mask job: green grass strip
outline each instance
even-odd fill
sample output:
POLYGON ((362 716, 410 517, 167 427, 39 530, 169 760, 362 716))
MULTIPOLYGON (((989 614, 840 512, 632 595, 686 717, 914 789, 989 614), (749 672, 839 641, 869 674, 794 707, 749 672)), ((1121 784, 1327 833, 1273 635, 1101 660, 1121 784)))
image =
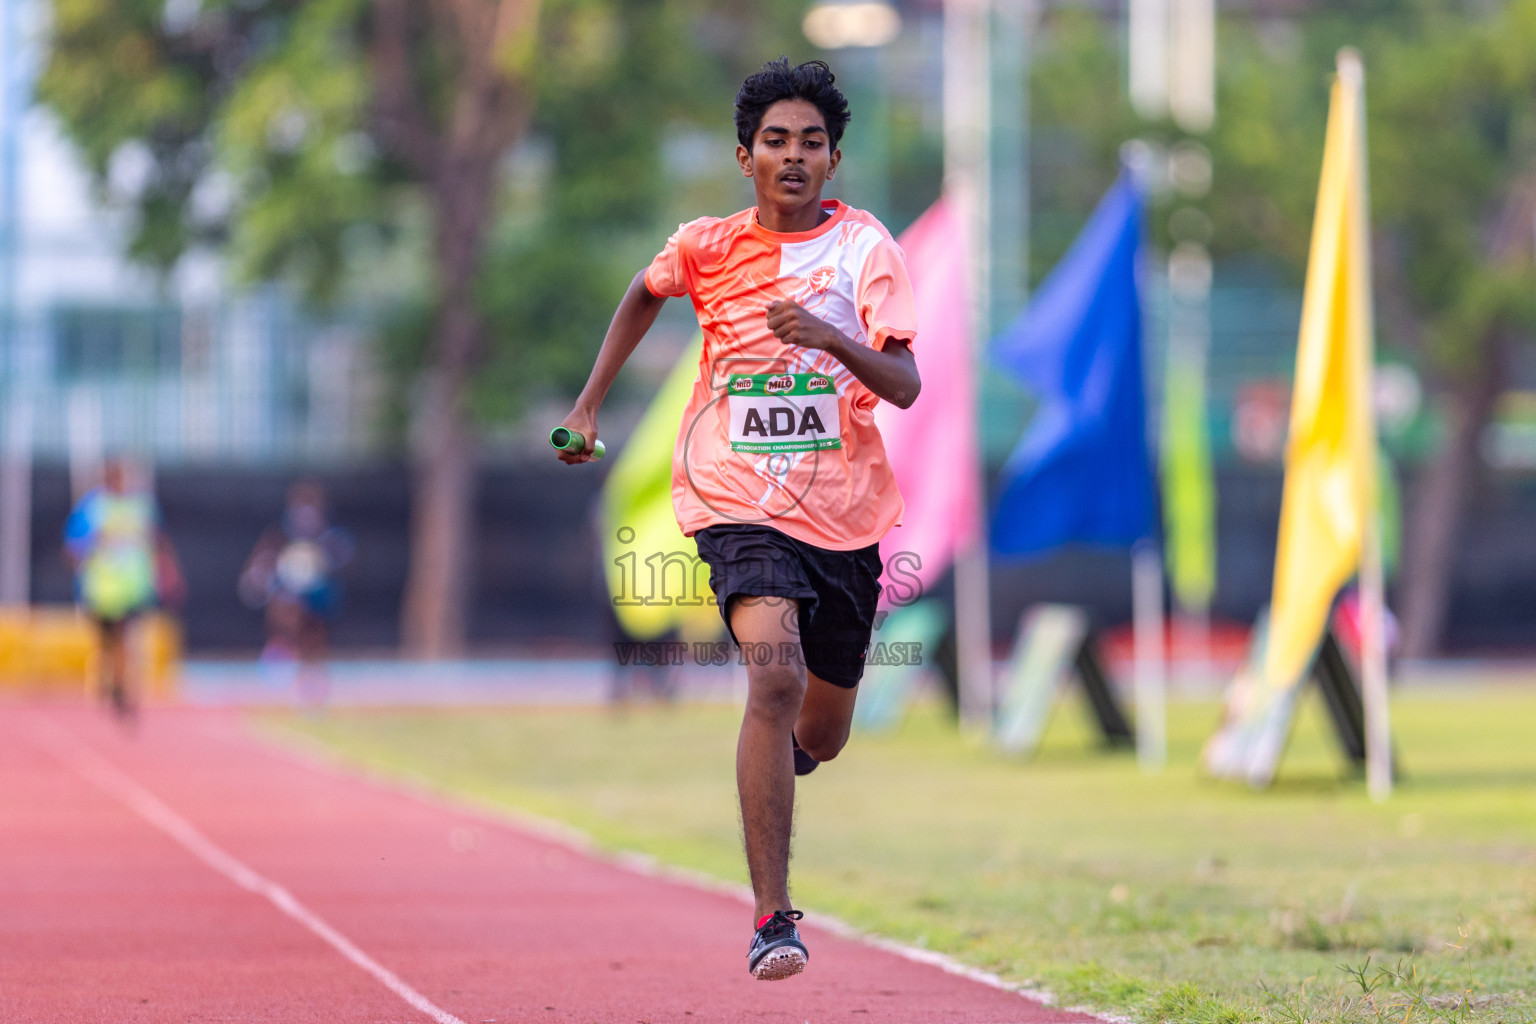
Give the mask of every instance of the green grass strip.
MULTIPOLYGON (((1215 703, 1175 703, 1169 716, 1171 767, 1157 777, 1140 774, 1131 756, 1100 753, 1075 706, 1060 710, 1037 757, 1018 762, 961 739, 937 709, 919 709, 892 735, 856 736, 846 753, 800 783, 793 875, 796 902, 896 940, 938 950, 1010 980, 1048 988, 1063 1004, 1091 1006, 1148 1022, 1508 1022, 1536 1020, 1536 692, 1401 693, 1394 702, 1394 726, 1405 777, 1390 803, 1374 805, 1332 752, 1315 698, 1306 699, 1278 784, 1262 794, 1200 778, 1195 757, 1219 715, 1215 703)), ((558 819, 587 832, 605 849, 637 851, 732 882, 745 882, 733 779, 737 710, 717 705, 637 708, 344 711, 316 720, 273 714, 267 721, 315 739, 367 769, 426 782, 464 797, 558 819)))

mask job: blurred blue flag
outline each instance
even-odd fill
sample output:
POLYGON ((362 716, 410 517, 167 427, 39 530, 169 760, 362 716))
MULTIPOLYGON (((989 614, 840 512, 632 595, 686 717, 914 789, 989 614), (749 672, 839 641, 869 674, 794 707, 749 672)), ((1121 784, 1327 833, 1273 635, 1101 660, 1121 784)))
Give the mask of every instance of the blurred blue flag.
POLYGON ((1071 542, 1121 546, 1148 536, 1152 532, 1153 489, 1148 450, 1141 351, 1142 321, 1136 266, 1142 237, 1142 195, 1125 172, 1102 201, 1065 257, 1042 285, 1028 309, 993 342, 992 360, 1040 399, 1040 408, 1003 470, 991 525, 993 549, 1007 555, 1037 555, 1071 542))

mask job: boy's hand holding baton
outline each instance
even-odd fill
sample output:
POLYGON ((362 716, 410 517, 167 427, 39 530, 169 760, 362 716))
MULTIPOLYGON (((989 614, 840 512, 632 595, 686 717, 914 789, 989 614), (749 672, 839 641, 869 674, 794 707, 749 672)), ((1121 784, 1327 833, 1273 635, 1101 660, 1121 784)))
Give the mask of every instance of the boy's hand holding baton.
POLYGON ((550 444, 556 449, 558 459, 568 464, 576 464, 604 458, 605 446, 597 437, 597 426, 594 418, 573 412, 561 425, 550 432, 550 444))

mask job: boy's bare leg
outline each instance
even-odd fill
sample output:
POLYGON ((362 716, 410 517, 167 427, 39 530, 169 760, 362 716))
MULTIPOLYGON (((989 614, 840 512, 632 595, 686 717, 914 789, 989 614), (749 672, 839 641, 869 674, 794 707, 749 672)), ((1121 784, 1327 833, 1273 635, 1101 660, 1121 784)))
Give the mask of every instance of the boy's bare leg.
POLYGON ((118 662, 117 655, 118 644, 116 638, 119 625, 103 620, 98 623, 98 647, 97 672, 98 694, 103 703, 109 707, 115 709, 117 700, 118 662))
POLYGON ((829 761, 836 757, 846 743, 849 736, 857 691, 856 687, 840 687, 807 672, 808 683, 802 706, 794 727, 794 736, 803 751, 819 762, 829 761))
POLYGON ((141 707, 148 688, 150 667, 148 644, 149 621, 144 615, 135 615, 125 622, 122 644, 121 678, 125 694, 125 720, 131 721, 135 719, 141 707))
POLYGON ((788 598, 740 596, 733 599, 730 625, 748 660, 748 697, 737 749, 737 777, 747 861, 755 899, 755 921, 775 911, 793 909, 787 890, 795 782, 791 735, 807 690, 807 673, 799 657, 780 657, 783 650, 799 650, 796 601, 788 598), (771 657, 754 659, 750 656, 757 651, 771 651, 771 657))
POLYGON ((102 627, 101 636, 101 660, 103 693, 115 713, 124 720, 131 717, 134 711, 134 689, 129 674, 131 669, 129 648, 131 620, 125 619, 102 627))

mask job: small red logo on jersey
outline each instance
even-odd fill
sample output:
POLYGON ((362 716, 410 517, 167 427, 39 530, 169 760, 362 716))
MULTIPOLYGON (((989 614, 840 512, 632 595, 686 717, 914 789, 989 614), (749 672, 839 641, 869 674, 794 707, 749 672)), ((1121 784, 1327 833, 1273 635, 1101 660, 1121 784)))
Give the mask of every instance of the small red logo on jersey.
POLYGON ((807 389, 812 391, 824 389, 830 386, 830 381, 825 377, 818 376, 810 378, 807 382, 807 389))
POLYGON ((740 377, 733 381, 731 385, 732 389, 736 391, 749 391, 753 386, 753 381, 748 377, 740 377))
POLYGON ((792 375, 783 375, 777 377, 769 378, 765 383, 765 391, 770 394, 780 392, 786 392, 792 389, 794 385, 794 379, 792 375))
POLYGON ((835 267, 828 265, 824 265, 813 270, 807 279, 812 292, 816 294, 825 293, 834 281, 836 274, 835 267))

